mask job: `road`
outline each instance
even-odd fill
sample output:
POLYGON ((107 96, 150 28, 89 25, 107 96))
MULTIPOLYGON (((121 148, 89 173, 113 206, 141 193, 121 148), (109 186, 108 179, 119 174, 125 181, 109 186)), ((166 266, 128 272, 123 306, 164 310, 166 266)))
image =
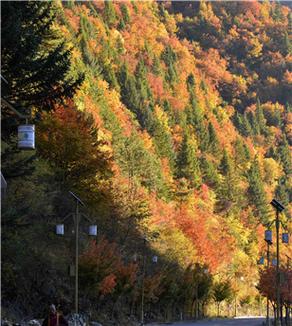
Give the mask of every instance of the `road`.
MULTIPOLYGON (((219 319, 207 320, 195 322, 190 322, 192 321, 184 322, 170 323, 167 325, 178 326, 260 326, 263 324, 264 318, 251 318, 245 317, 247 318, 242 317, 244 318, 226 319, 219 319)), ((147 324, 147 326, 162 326, 163 324, 147 324)))

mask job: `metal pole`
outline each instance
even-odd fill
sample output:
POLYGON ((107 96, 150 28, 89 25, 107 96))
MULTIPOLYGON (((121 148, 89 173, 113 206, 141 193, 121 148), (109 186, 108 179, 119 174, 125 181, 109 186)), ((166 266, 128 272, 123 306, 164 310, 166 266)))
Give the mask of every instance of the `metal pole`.
MULTIPOLYGON (((269 326, 270 324, 269 309, 269 299, 267 295, 267 316, 266 325, 269 326)), ((270 245, 268 241, 267 243, 267 268, 269 268, 270 260, 270 252, 269 247, 270 245)))
POLYGON ((78 200, 76 200, 76 207, 75 226, 75 313, 78 314, 78 262, 79 248, 78 244, 79 236, 79 211, 78 200))
MULTIPOLYGON (((287 319, 288 325, 290 325, 290 304, 291 304, 289 300, 288 304, 287 311, 286 309, 287 319)), ((290 257, 286 255, 287 257, 287 270, 289 274, 290 268, 290 263, 291 259, 290 257)), ((290 291, 290 283, 288 279, 288 293, 292 293, 290 291)))
POLYGON ((237 315, 237 306, 236 293, 235 294, 235 307, 234 305, 235 318, 237 315))
POLYGON ((198 282, 197 280, 196 289, 196 299, 195 314, 196 315, 195 318, 197 321, 198 317, 198 282))
POLYGON ((276 293, 277 301, 276 320, 276 325, 279 325, 280 319, 280 283, 279 264, 279 213, 277 209, 276 211, 276 232, 277 236, 276 241, 277 260, 276 271, 276 293))
POLYGON ((145 251, 146 243, 146 239, 144 239, 144 247, 143 252, 144 250, 143 257, 143 263, 142 280, 142 287, 141 304, 141 325, 143 326, 144 324, 144 286, 145 270, 146 258, 145 251))

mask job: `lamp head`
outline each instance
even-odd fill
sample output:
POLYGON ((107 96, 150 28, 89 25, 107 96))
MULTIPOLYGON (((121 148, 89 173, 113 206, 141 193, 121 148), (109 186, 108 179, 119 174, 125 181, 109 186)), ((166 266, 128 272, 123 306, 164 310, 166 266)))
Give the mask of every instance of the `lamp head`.
POLYGON ((270 230, 266 230, 265 233, 265 240, 270 246, 272 243, 272 231, 270 230))
POLYGON ((279 212, 282 212, 285 208, 282 204, 275 199, 273 199, 270 204, 279 212))

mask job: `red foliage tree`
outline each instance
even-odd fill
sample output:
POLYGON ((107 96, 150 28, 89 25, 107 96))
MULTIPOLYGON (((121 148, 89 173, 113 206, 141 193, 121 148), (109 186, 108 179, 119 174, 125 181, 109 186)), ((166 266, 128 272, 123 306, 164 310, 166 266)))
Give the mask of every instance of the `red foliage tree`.
MULTIPOLYGON (((276 294, 277 280, 276 271, 276 267, 269 267, 271 268, 260 271, 260 279, 258 287, 260 292, 263 296, 268 297, 272 301, 275 306, 277 301, 276 294)), ((281 266, 280 271, 280 291, 281 305, 287 305, 291 304, 292 298, 292 271, 287 268, 282 268, 281 266)))
POLYGON ((137 265, 132 263, 128 265, 124 264, 120 254, 115 243, 110 243, 106 238, 101 238, 98 242, 92 241, 86 251, 80 256, 80 277, 82 286, 90 293, 94 295, 104 295, 112 293, 115 291, 121 293, 129 290, 133 285, 136 279, 136 273, 137 265))

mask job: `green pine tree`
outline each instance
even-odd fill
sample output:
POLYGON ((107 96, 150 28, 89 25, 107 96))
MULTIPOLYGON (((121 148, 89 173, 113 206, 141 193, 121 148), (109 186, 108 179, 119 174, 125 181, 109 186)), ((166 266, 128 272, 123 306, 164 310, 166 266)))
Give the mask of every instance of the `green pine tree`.
POLYGON ((126 28, 126 25, 123 18, 121 18, 118 25, 118 29, 122 31, 126 28))
POLYGON ((278 156, 281 161, 284 171, 286 175, 290 175, 292 172, 292 164, 291 153, 289 145, 285 134, 284 133, 281 141, 279 144, 277 152, 278 152, 278 156))
POLYGON ((190 181, 190 184, 195 187, 199 186, 201 182, 201 174, 199 165, 199 161, 196 154, 195 150, 190 141, 189 135, 186 132, 183 137, 183 139, 176 158, 176 178, 184 178, 190 181))
POLYGON ((1 25, 2 29, 1 34, 1 74, 8 82, 8 88, 2 90, 2 96, 7 100, 17 106, 21 106, 20 110, 34 106, 40 110, 48 110, 52 108, 55 103, 67 97, 73 97, 76 90, 81 84, 84 78, 83 74, 71 71, 71 51, 65 46, 65 42, 53 28, 57 11, 55 3, 50 1, 26 1, 22 2, 14 1, 1 2, 1 25))
POLYGON ((291 42, 289 34, 286 32, 285 31, 284 43, 285 49, 285 53, 286 55, 291 54, 292 54, 292 42, 291 42))
POLYGON ((127 5, 123 4, 121 5, 121 9, 123 20, 125 24, 126 25, 130 23, 130 18, 129 11, 127 5))
POLYGON ((275 8, 273 12, 272 16, 275 21, 283 21, 284 17, 282 10, 282 6, 280 2, 281 1, 277 1, 275 5, 275 8))
MULTIPOLYGON (((275 198, 276 198, 286 207, 290 206, 289 205, 290 200, 289 199, 289 190, 290 192, 289 185, 289 178, 285 177, 287 176, 281 176, 283 177, 279 178, 278 184, 275 191, 275 198)), ((285 210, 286 212, 287 214, 288 210, 285 210)))
POLYGON ((112 65, 108 64, 106 65, 104 65, 102 69, 102 74, 105 80, 109 83, 110 87, 117 89, 119 89, 119 86, 117 78, 115 73, 112 67, 112 65))
POLYGON ((160 62, 159 58, 155 55, 153 59, 152 72, 157 76, 161 76, 163 75, 160 62))
POLYGON ((223 176, 227 176, 230 172, 233 172, 234 168, 233 164, 229 155, 226 150, 225 148, 223 151, 223 156, 221 160, 218 168, 220 172, 223 176))
POLYGON ((234 124, 240 133, 242 135, 247 137, 251 135, 252 133, 252 128, 250 123, 248 119, 246 114, 243 115, 238 112, 237 111, 234 117, 234 124))
POLYGON ((234 203, 238 201, 239 194, 238 181, 238 175, 233 162, 230 156, 225 149, 224 149, 222 158, 218 168, 220 172, 222 175, 222 177, 219 188, 219 197, 221 204, 225 205, 228 200, 229 203, 232 202, 234 203))
POLYGON ((156 121, 154 125, 153 138, 154 136, 154 143, 158 154, 161 158, 166 157, 169 159, 170 166, 173 168, 174 166, 174 152, 172 140, 171 136, 167 130, 165 128, 163 124, 162 124, 158 121, 156 121))
POLYGON ((196 134, 196 136, 199 142, 199 147, 201 151, 205 151, 207 149, 209 142, 209 135, 208 130, 205 126, 204 121, 204 116, 202 110, 198 104, 195 95, 191 93, 190 96, 190 104, 185 108, 186 118, 187 124, 192 126, 196 134))
POLYGON ((140 101, 144 103, 149 102, 153 103, 153 97, 147 78, 147 70, 145 65, 144 60, 140 60, 137 65, 135 73, 136 83, 137 92, 139 93, 140 101))
POLYGON ((259 130, 260 134, 267 135, 267 131, 266 120, 264 116, 263 110, 259 100, 257 101, 257 105, 255 113, 255 117, 257 121, 257 123, 259 130))
POLYGON ((191 74, 193 73, 189 74, 186 81, 187 85, 187 86, 189 93, 193 93, 193 89, 195 86, 195 79, 193 74, 191 74))
POLYGON ((200 83, 200 86, 201 90, 205 93, 203 94, 207 94, 208 90, 207 84, 206 83, 204 79, 202 79, 200 83))
POLYGON ((246 114, 247 120, 250 124, 252 130, 252 134, 255 135, 260 135, 260 127, 258 121, 258 120, 253 112, 249 112, 246 114))
POLYGON ((212 187, 217 188, 219 183, 219 176, 216 168, 214 164, 205 157, 202 157, 200 161, 200 168, 202 172, 203 180, 203 182, 212 187))
POLYGON ((146 150, 142 140, 134 131, 130 136, 124 139, 124 143, 119 149, 116 155, 117 160, 121 167, 123 172, 127 175, 129 179, 132 183, 139 182, 144 186, 151 191, 156 191, 160 197, 168 198, 169 194, 169 190, 164 180, 162 175, 160 162, 156 155, 146 150))
POLYGON ((110 28, 114 26, 117 21, 117 18, 115 10, 113 5, 112 0, 109 0, 104 2, 105 5, 104 10, 104 17, 105 21, 110 28))
POLYGON ((235 143, 234 142, 235 156, 235 165, 238 166, 242 165, 244 166, 250 159, 250 154, 249 150, 247 146, 241 139, 242 138, 237 137, 235 143))
POLYGON ((248 136, 252 135, 252 127, 247 116, 247 114, 244 114, 243 116, 242 125, 242 129, 243 135, 248 136))
POLYGON ((213 154, 216 155, 220 152, 219 143, 216 132, 214 128, 212 123, 210 122, 209 121, 208 128, 209 140, 208 147, 209 151, 213 154))
POLYGON ((170 45, 167 45, 163 52, 162 51, 161 57, 165 64, 166 64, 167 70, 166 75, 165 77, 167 82, 171 85, 172 85, 176 82, 178 77, 176 69, 175 64, 177 60, 177 56, 170 45))
POLYGON ((130 73, 127 64, 124 63, 121 68, 119 74, 118 78, 120 87, 121 89, 121 97, 122 101, 130 110, 136 114, 138 113, 139 104, 139 100, 138 93, 137 91, 135 78, 130 73))
POLYGON ((249 185, 248 188, 247 193, 249 200, 250 204, 254 207, 254 212, 260 219, 262 223, 266 223, 268 216, 268 208, 266 196, 260 171, 259 164, 257 158, 255 158, 252 163, 247 175, 249 185))
POLYGON ((139 103, 135 113, 140 124, 142 128, 147 130, 151 134, 153 133, 154 123, 153 110, 154 106, 153 95, 147 80, 147 70, 143 60, 140 60, 136 68, 135 75, 136 87, 138 99, 139 103))

